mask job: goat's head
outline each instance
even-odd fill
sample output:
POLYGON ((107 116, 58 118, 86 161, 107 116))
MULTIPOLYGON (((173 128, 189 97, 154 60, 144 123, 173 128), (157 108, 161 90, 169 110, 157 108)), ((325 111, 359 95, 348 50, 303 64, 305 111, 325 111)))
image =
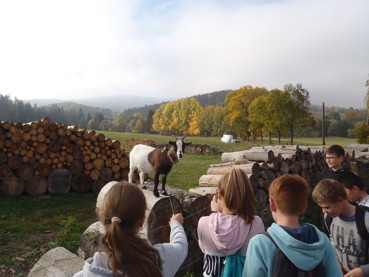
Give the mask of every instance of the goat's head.
POLYGON ((188 143, 184 142, 184 138, 187 136, 183 136, 179 141, 176 136, 174 136, 176 140, 174 141, 169 141, 169 144, 173 146, 176 153, 178 159, 181 159, 183 156, 185 152, 185 146, 189 145, 193 142, 188 143))

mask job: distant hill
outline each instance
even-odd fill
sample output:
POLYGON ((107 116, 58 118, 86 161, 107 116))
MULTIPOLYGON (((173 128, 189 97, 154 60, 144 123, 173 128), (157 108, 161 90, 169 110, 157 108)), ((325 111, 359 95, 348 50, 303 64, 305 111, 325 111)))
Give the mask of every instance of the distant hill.
POLYGON ((165 101, 172 100, 174 99, 159 98, 157 97, 147 97, 128 95, 114 95, 112 96, 104 96, 91 98, 81 99, 66 100, 56 99, 37 99, 23 100, 23 102, 29 102, 32 106, 35 104, 39 107, 48 105, 53 104, 57 104, 61 106, 66 106, 62 103, 74 103, 87 106, 103 108, 109 109, 113 112, 121 112, 127 109, 138 107, 142 107, 146 105, 155 104, 165 101))
POLYGON ((107 117, 112 118, 114 113, 114 111, 110 109, 106 108, 97 107, 84 105, 73 102, 61 102, 57 103, 51 104, 45 106, 53 105, 57 105, 58 107, 62 107, 65 111, 70 110, 74 110, 78 112, 80 108, 85 116, 89 114, 93 117, 94 117, 96 113, 100 113, 107 117))
POLYGON ((196 95, 192 97, 197 99, 200 103, 202 107, 208 106, 210 105, 219 106, 223 105, 227 94, 233 90, 221 90, 223 91, 218 91, 210 93, 196 95))
MULTIPOLYGON (((78 111, 80 107, 86 116, 89 112, 93 118, 96 112, 100 112, 106 116, 111 117, 116 112, 121 113, 124 115, 131 115, 135 113, 146 113, 150 110, 154 111, 162 104, 176 99, 169 99, 154 97, 146 97, 127 95, 117 95, 113 96, 104 96, 92 98, 71 100, 49 99, 39 99, 23 100, 24 102, 28 102, 33 106, 35 103, 38 107, 52 105, 57 105, 65 110, 74 110, 78 111)), ((223 90, 215 92, 191 96, 188 98, 196 98, 203 107, 210 105, 223 105, 225 97, 230 90, 223 90)))

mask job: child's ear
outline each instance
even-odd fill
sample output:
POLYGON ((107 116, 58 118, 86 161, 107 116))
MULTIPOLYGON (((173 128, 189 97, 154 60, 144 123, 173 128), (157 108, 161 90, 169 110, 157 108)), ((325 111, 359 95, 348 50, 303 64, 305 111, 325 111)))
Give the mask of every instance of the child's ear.
POLYGON ((305 213, 308 207, 307 203, 305 203, 305 204, 302 208, 301 214, 300 215, 306 214, 305 213))
POLYGON ((145 217, 144 217, 138 220, 138 225, 141 229, 143 227, 145 219, 145 217))
POLYGON ((276 207, 275 203, 273 199, 269 198, 269 202, 270 210, 271 211, 275 212, 276 211, 276 207))
POLYGON ((338 197, 337 199, 337 203, 341 204, 346 201, 348 200, 346 199, 341 198, 343 197, 338 197))
POLYGON ((355 185, 354 185, 351 190, 355 192, 358 192, 359 190, 359 188, 355 185))

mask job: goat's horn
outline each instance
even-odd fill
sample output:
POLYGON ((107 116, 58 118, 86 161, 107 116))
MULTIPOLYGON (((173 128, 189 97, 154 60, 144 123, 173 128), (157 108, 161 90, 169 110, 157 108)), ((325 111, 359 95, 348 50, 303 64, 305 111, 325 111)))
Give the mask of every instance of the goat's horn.
POLYGON ((187 136, 185 135, 184 135, 181 140, 185 140, 183 139, 187 136))
POLYGON ((176 139, 174 140, 178 140, 176 136, 175 135, 171 135, 176 139))

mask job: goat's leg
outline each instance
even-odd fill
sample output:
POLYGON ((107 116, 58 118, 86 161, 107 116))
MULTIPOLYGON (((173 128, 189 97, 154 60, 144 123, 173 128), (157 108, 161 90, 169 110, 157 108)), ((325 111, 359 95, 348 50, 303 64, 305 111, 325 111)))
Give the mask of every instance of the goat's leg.
POLYGON ((168 196, 168 195, 165 189, 166 181, 166 176, 168 175, 164 174, 162 176, 162 189, 161 194, 166 195, 164 196, 168 196))
POLYGON ((159 197, 158 187, 159 181, 159 175, 158 173, 154 173, 154 184, 153 195, 154 193, 155 197, 159 197))
POLYGON ((133 177, 133 176, 135 169, 134 168, 130 168, 128 176, 128 182, 131 183, 132 183, 133 177))
POLYGON ((141 170, 139 174, 140 178, 140 187, 143 189, 147 189, 146 185, 145 187, 144 184, 144 177, 145 173, 142 171, 141 170))

